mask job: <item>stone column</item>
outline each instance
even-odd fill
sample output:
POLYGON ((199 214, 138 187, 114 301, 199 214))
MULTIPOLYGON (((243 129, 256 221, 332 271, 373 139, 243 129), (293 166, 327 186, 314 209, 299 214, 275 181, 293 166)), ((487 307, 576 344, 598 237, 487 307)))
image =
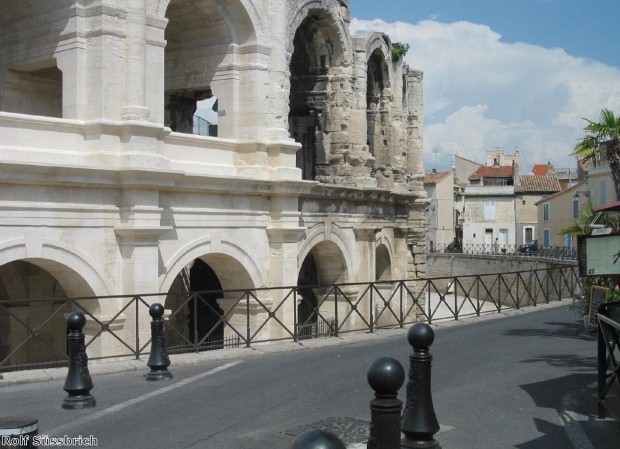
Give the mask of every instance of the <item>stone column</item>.
POLYGON ((407 154, 407 167, 408 171, 413 177, 410 189, 414 191, 423 191, 423 179, 424 175, 423 158, 423 142, 422 133, 423 125, 422 121, 423 111, 423 72, 419 71, 411 71, 407 74, 408 94, 408 103, 409 113, 406 119, 408 156, 407 154))
MULTIPOLYGON (((297 256, 297 240, 299 236, 306 228, 296 227, 279 228, 271 227, 267 229, 267 235, 269 240, 270 250, 269 258, 270 262, 269 279, 269 284, 279 286, 296 286, 299 270, 297 256)), ((292 333, 295 320, 295 315, 297 306, 300 298, 295 301, 295 296, 291 294, 289 289, 272 291, 273 302, 274 308, 278 307, 284 300, 285 302, 278 310, 277 316, 287 327, 292 333)), ((283 337, 285 333, 278 324, 278 326, 272 326, 274 334, 278 333, 283 337)))
POLYGON ((146 0, 127 0, 127 16, 126 23, 127 35, 125 41, 127 49, 125 91, 125 101, 121 113, 121 117, 126 120, 147 120, 149 117, 149 111, 145 104, 146 58, 146 0))

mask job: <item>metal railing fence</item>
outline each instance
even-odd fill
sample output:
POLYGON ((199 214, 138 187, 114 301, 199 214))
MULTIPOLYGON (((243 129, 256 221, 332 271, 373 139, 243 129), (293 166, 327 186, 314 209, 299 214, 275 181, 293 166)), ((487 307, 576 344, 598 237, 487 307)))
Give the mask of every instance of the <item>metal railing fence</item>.
POLYGON ((65 317, 73 311, 82 311, 88 320, 84 330, 89 358, 96 359, 131 357, 138 358, 148 354, 150 346, 150 318, 147 308, 157 301, 166 307, 165 322, 166 338, 170 352, 197 352, 232 347, 244 347, 278 341, 294 341, 360 331, 373 332, 377 329, 399 327, 421 321, 429 323, 442 320, 453 320, 569 298, 580 289, 577 266, 560 266, 552 268, 480 275, 328 285, 164 294, 53 299, 0 300, 0 322, 5 324, 0 330, 0 371, 38 368, 67 364, 65 317), (215 303, 206 299, 214 292, 221 298, 215 303))
POLYGON ((452 244, 440 244, 434 243, 428 247, 430 253, 453 253, 479 255, 491 255, 529 257, 541 257, 554 259, 571 260, 576 260, 577 256, 577 249, 565 247, 550 247, 544 248, 540 246, 536 251, 519 251, 519 245, 497 244, 467 244, 462 246, 462 248, 456 247, 452 244))

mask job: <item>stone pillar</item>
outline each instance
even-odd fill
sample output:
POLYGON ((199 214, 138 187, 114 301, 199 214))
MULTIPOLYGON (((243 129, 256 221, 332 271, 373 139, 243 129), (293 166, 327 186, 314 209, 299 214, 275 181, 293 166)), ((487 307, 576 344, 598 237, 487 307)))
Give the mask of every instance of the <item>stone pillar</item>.
MULTIPOLYGON (((124 188, 123 193, 121 210, 121 225, 115 226, 114 231, 118 240, 121 259, 119 270, 121 278, 118 283, 121 287, 121 292, 130 295, 155 293, 159 292, 159 239, 166 233, 170 231, 172 227, 160 225, 162 210, 159 206, 159 192, 155 189, 124 188)), ((140 325, 139 334, 140 341, 147 341, 150 337, 150 332, 148 324, 151 322, 147 307, 138 308, 140 325)), ((135 323, 135 307, 130 307, 125 311, 128 323, 135 323)), ((129 326, 123 338, 135 338, 134 330, 129 326)), ((158 298, 154 297, 150 301, 157 302, 158 298)), ((124 300, 129 301, 131 296, 124 300)))
POLYGON ((354 277, 351 281, 354 282, 364 282, 375 281, 376 260, 375 247, 375 236, 379 230, 374 228, 355 228, 354 231, 357 249, 356 248, 358 264, 355 270, 354 277))
MULTIPOLYGON (((211 82, 211 88, 213 93, 218 99, 218 137, 234 139, 238 138, 238 106, 240 102, 239 88, 240 82, 240 77, 239 70, 236 64, 230 63, 226 65, 224 61, 219 67, 211 82)), ((234 58, 238 49, 236 45, 231 45, 228 50, 234 54, 228 54, 227 58, 234 58)))
POLYGON ((406 119, 408 156, 407 154, 407 167, 408 171, 412 176, 412 180, 410 190, 415 191, 423 191, 423 179, 424 175, 423 156, 423 139, 422 135, 423 123, 422 119, 423 115, 423 72, 419 71, 411 71, 407 74, 408 94, 408 102, 409 114, 406 119))
POLYGON ((148 14, 146 21, 146 47, 145 56, 148 69, 145 74, 144 89, 144 105, 148 110, 150 120, 159 124, 163 124, 165 120, 164 102, 165 90, 165 31, 168 21, 165 19, 148 14))
POLYGON ((56 53, 57 66, 62 72, 62 117, 66 119, 82 119, 89 118, 86 111, 87 94, 86 79, 87 58, 85 49, 81 48, 74 48, 56 53))
MULTIPOLYGON (((280 228, 274 228, 272 227, 267 229, 267 235, 269 240, 270 250, 269 259, 270 263, 269 278, 269 284, 283 286, 296 286, 299 270, 297 256, 297 240, 299 236, 305 229, 300 227, 280 228)), ((284 289, 272 291, 274 307, 278 307, 282 301, 286 301, 278 310, 277 316, 288 328, 292 333, 295 320, 295 314, 297 306, 294 296, 290 294, 290 290, 284 289)), ((274 331, 282 326, 277 325, 274 329, 274 331)))
POLYGON ((149 111, 145 104, 146 56, 146 0, 127 0, 127 12, 126 27, 127 33, 125 41, 127 51, 126 64, 125 99, 121 113, 121 117, 126 120, 147 120, 149 117, 149 111))
POLYGON ((270 75, 270 82, 268 86, 268 101, 267 108, 269 112, 267 137, 271 140, 289 139, 289 133, 288 118, 289 112, 290 76, 290 61, 293 45, 292 40, 296 30, 290 30, 290 13, 288 4, 282 0, 269 0, 265 10, 270 12, 269 21, 269 32, 274 44, 271 50, 269 59, 270 75), (289 20, 281 20, 285 13, 289 20))

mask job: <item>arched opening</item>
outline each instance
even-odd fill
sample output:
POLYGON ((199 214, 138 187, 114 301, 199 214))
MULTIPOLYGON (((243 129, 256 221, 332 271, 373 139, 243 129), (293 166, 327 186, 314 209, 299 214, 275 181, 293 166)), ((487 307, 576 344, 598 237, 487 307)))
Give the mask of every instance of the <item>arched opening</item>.
POLYGON ((165 309, 171 310, 170 324, 166 328, 166 335, 170 351, 177 352, 189 349, 218 349, 223 347, 223 340, 224 330, 220 318, 224 314, 217 300, 223 297, 222 285, 217 275, 209 264, 200 259, 195 259, 177 277, 165 302, 165 309))
POLYGON ((85 310, 90 313, 96 313, 99 307, 96 300, 81 300, 78 307, 67 300, 71 292, 71 297, 82 296, 92 296, 92 290, 88 288, 83 280, 79 281, 79 275, 55 262, 38 260, 29 261, 18 260, 0 266, 0 369, 17 369, 21 366, 36 367, 46 367, 64 365, 67 358, 66 331, 66 315, 75 310, 85 310))
POLYGON ((208 120, 199 112, 199 103, 207 100, 221 122, 230 121, 238 106, 237 102, 240 76, 237 66, 243 59, 240 50, 244 45, 255 42, 254 26, 243 1, 222 2, 218 0, 171 0, 166 11, 167 24, 165 32, 166 45, 164 58, 165 62, 164 100, 165 110, 164 123, 174 131, 184 133, 197 133, 212 136, 229 137, 221 123, 208 120))
POLYGON ((297 334, 300 339, 334 335, 337 325, 334 306, 333 302, 327 300, 329 296, 330 285, 346 282, 347 278, 346 264, 340 248, 331 241, 323 241, 314 246, 306 256, 301 266, 297 282, 299 295, 297 310, 297 334))
POLYGON ((376 281, 383 281, 392 279, 392 271, 390 255, 387 247, 383 243, 377 247, 376 252, 375 275, 376 281))
POLYGON ((289 133, 302 147, 297 153, 297 167, 302 170, 302 179, 313 180, 318 176, 325 173, 329 153, 331 125, 329 120, 330 110, 328 102, 331 90, 330 77, 335 67, 341 64, 342 52, 338 36, 333 27, 328 15, 321 11, 312 11, 302 22, 296 31, 293 41, 293 51, 290 64, 289 133))
POLYGON ((240 343, 239 334, 245 335, 246 311, 239 299, 243 296, 242 292, 230 292, 234 290, 253 289, 253 284, 247 271, 240 262, 228 255, 217 253, 212 253, 196 259, 183 268, 174 280, 165 300, 165 308, 168 314, 166 334, 169 350, 173 352, 212 350, 227 347, 237 347, 240 343))
POLYGON ((312 335, 312 331, 316 326, 318 316, 316 312, 318 305, 318 300, 313 287, 319 285, 318 272, 313 254, 309 253, 303 261, 299 274, 297 284, 299 288, 299 293, 301 297, 298 302, 297 311, 297 322, 299 323, 297 331, 299 338, 305 338, 312 335))
POLYGON ((194 133, 194 117, 197 110, 198 102, 209 99, 213 96, 211 83, 219 65, 226 57, 228 45, 233 41, 224 19, 213 1, 207 0, 192 2, 185 0, 171 0, 167 10, 168 24, 165 31, 166 46, 165 53, 165 125, 170 127, 173 131, 183 133, 194 133))
POLYGON ((390 100, 386 92, 390 85, 388 68, 383 52, 379 49, 375 49, 368 60, 367 67, 367 144, 370 152, 374 157, 376 162, 374 168, 379 187, 383 187, 389 184, 389 180, 383 177, 389 177, 389 173, 385 173, 385 168, 392 164, 389 157, 390 131, 389 114, 390 100))

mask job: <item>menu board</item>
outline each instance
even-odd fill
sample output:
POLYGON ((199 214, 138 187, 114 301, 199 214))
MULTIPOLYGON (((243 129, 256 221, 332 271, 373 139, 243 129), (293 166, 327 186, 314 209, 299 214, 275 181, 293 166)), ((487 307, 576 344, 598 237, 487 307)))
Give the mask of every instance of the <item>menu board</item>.
POLYGON ((597 323, 596 315, 601 304, 606 303, 609 293, 609 289, 604 287, 596 286, 592 286, 591 290, 589 306, 589 325, 596 327, 597 323))

